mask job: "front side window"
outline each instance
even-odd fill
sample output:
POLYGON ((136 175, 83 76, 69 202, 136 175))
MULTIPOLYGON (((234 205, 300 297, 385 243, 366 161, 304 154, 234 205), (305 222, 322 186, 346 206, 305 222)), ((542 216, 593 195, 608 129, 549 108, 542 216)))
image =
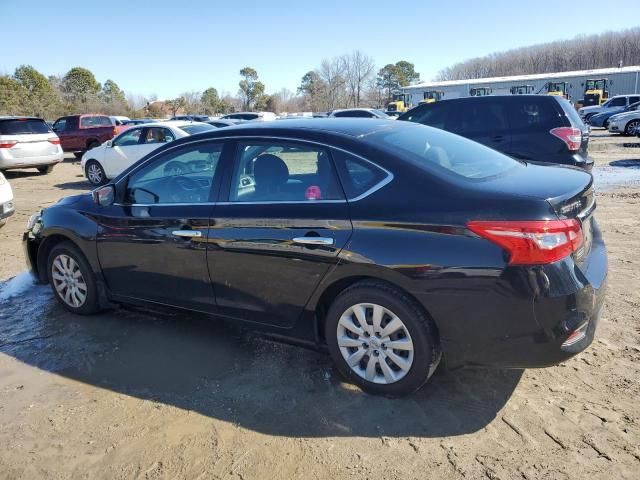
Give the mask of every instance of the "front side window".
POLYGON ((67 119, 65 118, 61 118, 55 122, 53 127, 54 131, 59 132, 60 132, 64 131, 67 127, 67 119))
POLYGON ((230 200, 234 202, 274 202, 287 201, 310 202, 321 200, 343 200, 344 196, 328 151, 320 146, 275 141, 273 142, 240 142, 238 146, 230 194, 230 200))
POLYGON ((458 103, 453 103, 450 110, 445 103, 437 102, 412 109, 401 116, 400 119, 434 127, 441 129, 445 129, 452 127, 451 116, 452 118, 451 112, 458 103))
POLYGON ((129 146, 138 145, 142 131, 141 127, 127 130, 113 141, 113 147, 124 147, 129 146))
POLYGON ((618 98, 612 99, 609 105, 609 107, 613 107, 626 106, 626 99, 625 97, 622 97, 618 98))
POLYGON ((175 139, 173 133, 169 130, 165 128, 161 127, 149 127, 146 132, 144 142, 146 144, 167 143, 172 141, 175 139))
POLYGON ((133 173, 128 180, 125 198, 128 204, 146 204, 206 203, 212 200, 214 193, 212 187, 223 145, 219 143, 200 143, 161 154, 152 161, 133 173))
POLYGON ((105 116, 84 116, 86 117, 81 117, 80 124, 82 128, 94 127, 113 126, 110 118, 105 116))

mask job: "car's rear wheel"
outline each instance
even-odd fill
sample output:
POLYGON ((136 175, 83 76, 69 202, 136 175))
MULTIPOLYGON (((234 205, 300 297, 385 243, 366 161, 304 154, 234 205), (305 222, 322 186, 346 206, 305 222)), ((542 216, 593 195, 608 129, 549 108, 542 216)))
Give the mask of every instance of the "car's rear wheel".
POLYGON ((94 274, 83 254, 71 242, 63 242, 53 247, 48 258, 48 278, 54 294, 59 302, 69 311, 79 314, 91 314, 99 311, 99 302, 97 286, 94 274))
POLYGON ((106 174, 103 168, 100 163, 95 160, 91 160, 86 163, 85 169, 85 173, 87 178, 91 184, 95 186, 100 186, 107 182, 106 174))
POLYGON ((55 165, 47 165, 49 166, 38 167, 37 170, 42 174, 47 174, 52 173, 54 166, 55 165))
POLYGON ((100 146, 101 145, 99 141, 95 140, 93 140, 89 142, 87 146, 87 151, 100 146))
POLYGON ((437 366, 440 358, 440 350, 434 325, 420 306, 401 291, 383 283, 367 281, 357 283, 347 289, 334 300, 328 311, 325 326, 325 336, 330 353, 338 369, 344 376, 367 392, 392 396, 409 394, 423 385, 429 378, 437 366))
POLYGON ((636 132, 636 128, 640 125, 640 120, 633 120, 629 122, 628 122, 625 128, 625 135, 630 136, 631 136, 636 132))

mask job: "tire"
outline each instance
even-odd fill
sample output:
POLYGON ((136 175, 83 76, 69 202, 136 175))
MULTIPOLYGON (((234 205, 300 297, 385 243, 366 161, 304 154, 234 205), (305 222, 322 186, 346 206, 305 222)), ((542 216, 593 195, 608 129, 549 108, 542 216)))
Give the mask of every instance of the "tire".
POLYGON ((633 120, 629 121, 625 127, 624 134, 626 136, 633 136, 636 128, 640 125, 640 120, 635 119, 637 120, 633 120))
POLYGON ((74 157, 78 160, 81 160, 85 152, 83 151, 81 152, 75 152, 73 153, 74 157))
POLYGON ((331 356, 341 374, 368 393, 394 397, 410 394, 425 384, 437 367, 441 356, 436 328, 422 308, 400 290, 386 284, 374 281, 363 281, 355 284, 343 291, 333 302, 328 310, 325 322, 325 338, 331 356), (365 312, 367 327, 356 324, 359 309, 365 312), (374 311, 379 312, 378 316, 381 320, 377 329, 374 325, 374 311), (347 361, 347 357, 355 362, 352 368, 347 361), (401 348, 389 348, 391 342, 401 348), (401 328, 396 328, 398 324, 396 320, 400 320, 401 328), (388 326, 392 329, 384 333, 388 326))
POLYGON ((63 242, 54 246, 50 251, 47 262, 48 279, 55 297, 65 309, 73 313, 85 315, 96 313, 100 310, 98 291, 95 276, 89 264, 84 256, 76 246, 70 242, 63 242))
POLYGON ((91 184, 95 186, 99 186, 104 185, 107 181, 106 174, 103 168, 100 163, 95 160, 89 160, 85 166, 85 175, 88 180, 91 184))
POLYGON ((39 173, 44 174, 48 174, 52 173, 54 166, 55 165, 47 165, 49 166, 38 167, 37 169, 39 173))
POLYGON ((96 140, 91 140, 87 145, 87 151, 100 146, 102 144, 98 141, 96 140))

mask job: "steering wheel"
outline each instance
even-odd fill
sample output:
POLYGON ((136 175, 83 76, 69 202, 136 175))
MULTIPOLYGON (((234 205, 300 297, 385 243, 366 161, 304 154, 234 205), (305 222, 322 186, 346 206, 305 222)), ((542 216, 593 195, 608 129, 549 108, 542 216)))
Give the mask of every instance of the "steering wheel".
POLYGON ((195 180, 189 177, 183 176, 174 176, 169 178, 168 189, 170 193, 170 197, 175 201, 201 201, 200 194, 201 185, 195 180))

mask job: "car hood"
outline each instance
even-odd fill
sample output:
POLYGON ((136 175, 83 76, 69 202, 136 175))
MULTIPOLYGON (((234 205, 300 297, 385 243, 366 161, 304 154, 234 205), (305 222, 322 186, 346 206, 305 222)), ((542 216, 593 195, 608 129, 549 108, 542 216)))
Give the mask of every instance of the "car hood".
POLYGON ((610 117, 610 121, 622 120, 626 120, 636 118, 640 118, 640 112, 634 111, 632 112, 625 112, 616 114, 610 117))
POLYGON ((578 110, 580 114, 584 114, 602 111, 602 107, 597 105, 593 106, 583 107, 578 110))

